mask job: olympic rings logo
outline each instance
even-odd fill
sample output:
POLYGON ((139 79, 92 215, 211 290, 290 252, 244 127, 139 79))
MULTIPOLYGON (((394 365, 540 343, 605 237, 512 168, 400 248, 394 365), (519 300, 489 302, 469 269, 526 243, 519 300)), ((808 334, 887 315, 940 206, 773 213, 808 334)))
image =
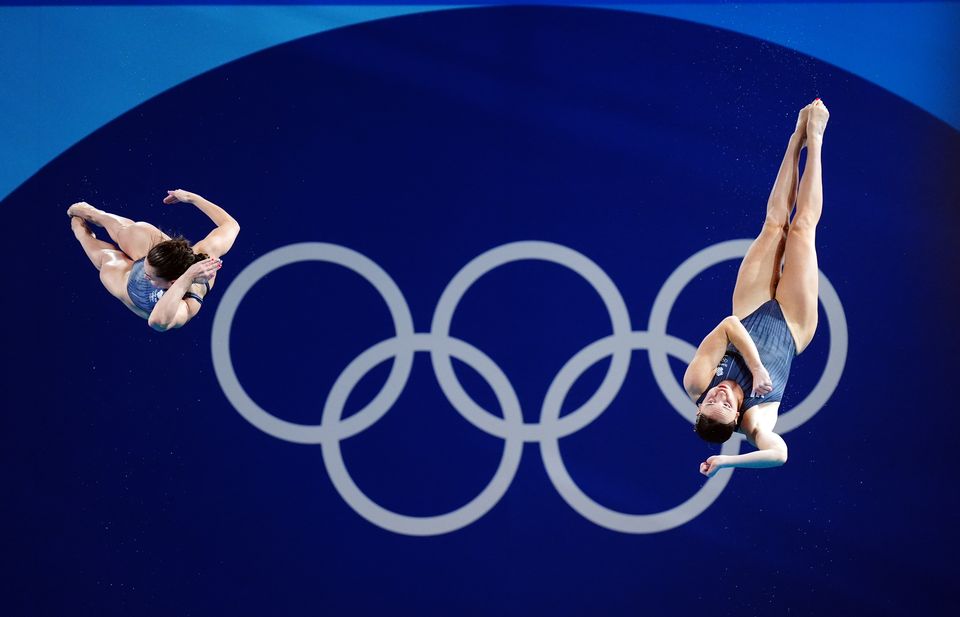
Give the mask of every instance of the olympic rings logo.
MULTIPOLYGON (((721 494, 732 474, 732 469, 721 470, 686 501, 668 510, 651 514, 627 514, 602 506, 584 493, 567 472, 559 446, 560 438, 579 431, 598 418, 614 400, 625 380, 633 350, 647 349, 655 381, 672 407, 692 424, 696 411, 670 369, 668 355, 689 363, 697 347, 665 333, 671 310, 682 289, 703 270, 726 260, 743 258, 752 240, 733 240, 710 246, 684 261, 667 279, 653 303, 647 331, 632 331, 626 303, 610 277, 585 255, 559 244, 537 241, 514 242, 491 249, 472 260, 456 274, 440 296, 429 333, 415 333, 411 312, 399 288, 381 267, 362 254, 339 245, 324 243, 300 243, 281 247, 255 260, 236 277, 221 299, 212 327, 212 355, 216 376, 228 400, 245 419, 264 432, 289 442, 321 445, 324 464, 334 486, 350 507, 371 523, 399 534, 426 536, 452 532, 472 524, 493 508, 507 491, 519 466, 524 442, 538 442, 548 476, 563 499, 577 512, 599 526, 626 533, 657 533, 682 525, 702 513, 721 494), (348 268, 370 282, 387 304, 396 335, 372 346, 351 361, 336 379, 324 405, 320 425, 291 423, 268 413, 249 397, 237 378, 231 358, 230 335, 234 316, 245 295, 260 279, 280 267, 304 261, 328 262, 348 268), (428 352, 439 385, 454 409, 475 427, 504 441, 502 456, 492 479, 475 498, 453 511, 432 516, 408 516, 385 509, 363 493, 350 476, 340 450, 340 442, 369 428, 390 410, 403 391, 417 352, 428 352), (477 280, 499 266, 522 260, 541 260, 567 267, 587 281, 599 295, 609 315, 612 334, 584 347, 566 362, 547 389, 537 423, 525 423, 515 390, 504 372, 480 349, 450 335, 451 320, 462 297, 477 280), (393 364, 383 388, 364 408, 344 420, 344 406, 353 388, 374 367, 392 357, 393 364), (502 418, 479 406, 462 387, 453 369, 451 357, 464 362, 488 382, 500 406, 502 418), (561 417, 561 406, 574 383, 589 368, 608 356, 612 360, 598 390, 579 408, 561 417)), ((822 272, 819 276, 820 298, 830 329, 830 347, 823 375, 807 397, 777 421, 780 434, 796 429, 818 412, 838 385, 847 355, 847 325, 843 308, 833 287, 822 272)), ((738 454, 743 436, 725 442, 722 454, 738 454)))

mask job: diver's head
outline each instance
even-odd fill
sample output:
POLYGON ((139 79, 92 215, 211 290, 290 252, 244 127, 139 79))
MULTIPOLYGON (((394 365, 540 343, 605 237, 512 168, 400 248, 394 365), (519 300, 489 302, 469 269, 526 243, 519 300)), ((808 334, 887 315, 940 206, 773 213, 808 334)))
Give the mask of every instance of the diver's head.
POLYGON ((736 428, 738 419, 740 414, 739 409, 743 401, 743 391, 734 381, 726 380, 706 392, 700 405, 695 424, 695 430, 700 437, 706 441, 714 443, 723 443, 728 440, 736 428))
POLYGON ((185 238, 179 236, 172 239, 160 242, 152 247, 148 253, 144 262, 144 273, 147 279, 157 288, 166 289, 194 263, 208 257, 203 253, 198 254, 194 252, 190 244, 185 238))

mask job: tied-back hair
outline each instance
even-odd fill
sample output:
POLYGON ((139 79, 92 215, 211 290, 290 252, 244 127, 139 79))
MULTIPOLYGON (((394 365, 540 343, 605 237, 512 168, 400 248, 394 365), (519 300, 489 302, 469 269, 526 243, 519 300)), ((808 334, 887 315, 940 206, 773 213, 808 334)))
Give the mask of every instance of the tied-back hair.
POLYGON ((180 276, 194 263, 208 258, 207 254, 194 252, 190 243, 182 236, 178 236, 169 240, 163 241, 153 246, 147 254, 148 263, 155 269, 157 276, 168 281, 175 280, 180 276))
POLYGON ((702 439, 708 442, 721 444, 725 442, 730 438, 736 427, 736 420, 726 423, 715 420, 702 415, 698 415, 694 430, 702 439))

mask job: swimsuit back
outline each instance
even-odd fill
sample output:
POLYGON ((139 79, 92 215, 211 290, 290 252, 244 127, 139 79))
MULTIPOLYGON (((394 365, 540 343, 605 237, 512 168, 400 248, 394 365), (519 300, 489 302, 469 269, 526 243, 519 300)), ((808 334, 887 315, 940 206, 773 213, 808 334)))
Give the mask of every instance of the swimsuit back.
POLYGON ((152 312, 153 308, 162 296, 165 291, 154 286, 146 276, 144 269, 144 265, 145 257, 134 262, 130 273, 127 285, 127 292, 131 301, 135 306, 148 313, 152 312))
MULTIPOLYGON (((146 276, 144 269, 145 257, 133 263, 127 285, 127 293, 133 304, 142 310, 150 314, 156 304, 163 295, 166 290, 155 287, 146 276)), ((202 304, 203 300, 201 296, 189 291, 183 297, 192 299, 202 304)), ((209 284, 204 282, 205 289, 209 291, 209 284)))

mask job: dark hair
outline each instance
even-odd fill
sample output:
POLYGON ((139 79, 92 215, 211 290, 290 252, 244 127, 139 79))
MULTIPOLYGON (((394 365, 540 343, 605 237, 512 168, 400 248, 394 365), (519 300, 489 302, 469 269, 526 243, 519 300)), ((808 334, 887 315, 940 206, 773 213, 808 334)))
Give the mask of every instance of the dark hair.
POLYGON ((736 420, 726 423, 715 420, 699 414, 694 428, 696 433, 705 441, 713 443, 724 443, 730 438, 736 427, 736 420))
POLYGON ((163 241, 153 246, 147 254, 147 259, 156 272, 156 276, 169 281, 176 279, 184 273, 192 264, 207 258, 206 254, 194 252, 189 242, 180 235, 169 240, 163 241))

